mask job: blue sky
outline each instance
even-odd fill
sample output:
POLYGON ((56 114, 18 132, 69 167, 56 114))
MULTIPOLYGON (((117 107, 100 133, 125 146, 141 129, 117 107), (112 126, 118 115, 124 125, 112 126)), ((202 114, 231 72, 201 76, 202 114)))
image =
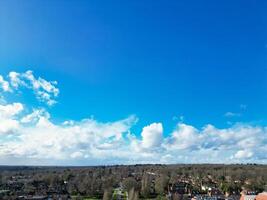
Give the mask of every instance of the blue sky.
MULTIPOLYGON (((145 137, 143 126, 147 126, 162 133, 162 140, 170 140, 179 125, 189 124, 200 132, 208 123, 221 130, 231 130, 238 126, 262 127, 263 132, 261 137, 266 138, 267 90, 267 16, 266 11, 267 5, 266 1, 132 1, 29 1, 25 2, 17 1, 0 1, 0 73, 7 82, 9 72, 14 71, 20 74, 20 78, 29 81, 26 71, 32 70, 37 81, 39 76, 48 81, 58 81, 56 87, 60 92, 55 98, 57 102, 51 107, 36 95, 37 90, 32 86, 16 88, 16 92, 2 92, 5 99, 3 106, 11 105, 15 102, 21 103, 28 112, 35 109, 44 109, 50 116, 49 121, 57 125, 67 120, 73 120, 79 123, 84 119, 93 117, 97 123, 108 124, 133 116, 137 119, 129 130, 140 144, 145 137), (163 131, 157 130, 161 128, 159 124, 163 125, 163 131)), ((90 164, 100 159, 88 157, 88 163, 82 160, 69 163, 90 164)), ((258 158, 254 153, 250 161, 265 162, 264 158, 258 158)), ((133 162, 149 162, 151 160, 137 157, 133 162)), ((226 161, 236 151, 241 149, 236 149, 224 156, 226 161)), ((118 162, 126 163, 127 159, 117 158, 118 162)), ((47 93, 53 96, 55 92, 48 90, 47 93)), ((169 162, 181 162, 186 160, 173 160, 169 162)), ((183 156, 189 152, 180 152, 183 156)), ((205 160, 196 160, 196 162, 205 162, 205 160)), ((132 143, 128 138, 125 143, 132 143)), ((10 162, 8 155, 5 162, 10 162)), ((103 158, 102 163, 108 162, 103 158)), ((167 152, 163 156, 173 153, 167 152)), ((48 161, 39 161, 44 164, 48 161)))

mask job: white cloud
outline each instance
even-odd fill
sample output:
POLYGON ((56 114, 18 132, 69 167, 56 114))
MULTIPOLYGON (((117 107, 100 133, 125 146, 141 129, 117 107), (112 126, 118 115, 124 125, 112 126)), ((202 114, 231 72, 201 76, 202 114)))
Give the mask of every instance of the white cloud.
POLYGON ((158 147, 160 146, 162 141, 163 127, 161 123, 153 123, 148 126, 144 127, 142 133, 141 132, 142 140, 142 147, 147 148, 151 148, 158 147))
POLYGON ((91 159, 105 159, 108 157, 112 157, 109 152, 114 151, 118 152, 123 147, 118 145, 112 145, 110 144, 124 143, 124 135, 127 134, 131 126, 136 122, 136 118, 133 116, 120 121, 107 123, 101 123, 91 119, 87 119, 67 125, 57 124, 51 122, 49 114, 43 110, 36 110, 29 114, 15 120, 17 129, 14 133, 16 139, 3 142, 0 148, 0 156, 15 157, 22 157, 34 159, 42 159, 65 160, 84 157, 83 158, 90 156, 91 159), (106 149, 102 147, 106 145, 106 149))
POLYGON ((187 125, 185 124, 179 123, 176 130, 171 134, 171 137, 167 138, 167 140, 166 144, 167 148, 176 149, 192 149, 197 148, 198 144, 202 142, 202 138, 203 138, 199 133, 197 129, 192 126, 187 125))
MULTIPOLYGON (((111 122, 100 122, 92 118, 84 119, 77 121, 71 119, 61 123, 54 122, 53 118, 47 110, 43 108, 35 108, 31 109, 19 102, 15 103, 8 103, 5 101, 0 101, 0 164, 18 164, 14 162, 20 160, 20 164, 63 164, 61 163, 73 164, 77 161, 83 161, 78 164, 95 164, 99 163, 103 164, 152 163, 196 163, 211 162, 215 163, 246 162, 257 162, 262 163, 267 162, 267 127, 261 126, 254 126, 246 124, 233 124, 228 128, 220 129, 210 124, 200 128, 184 123, 182 119, 177 125, 171 133, 164 133, 162 123, 152 123, 144 127, 140 134, 131 132, 133 125, 137 123, 137 117, 131 116, 122 120, 111 122)), ((36 96, 40 101, 45 102, 49 105, 53 105, 56 101, 55 99, 59 93, 56 82, 49 82, 42 78, 36 78, 31 70, 24 73, 9 72, 9 83, 0 75, 0 86, 1 92, 5 92, 20 91, 21 87, 33 90, 36 96)))
POLYGON ((78 151, 77 152, 71 153, 70 157, 74 159, 80 158, 84 158, 82 157, 84 156, 82 152, 78 151))
POLYGON ((0 139, 1 143, 0 148, 0 157, 3 160, 9 160, 10 163, 0 163, 1 164, 17 164, 12 162, 18 159, 24 159, 33 163, 40 162, 47 163, 48 160, 55 164, 73 162, 82 160, 83 164, 102 163, 108 163, 112 164, 121 163, 180 163, 211 162, 215 163, 246 162, 250 161, 257 162, 266 162, 267 158, 264 156, 267 152, 267 127, 253 126, 242 124, 237 124, 229 128, 223 129, 219 129, 211 125, 206 125, 202 129, 198 129, 191 125, 179 123, 172 133, 163 136, 163 127, 161 123, 153 123, 143 128, 140 139, 136 134, 131 133, 131 128, 137 121, 136 116, 131 116, 125 119, 113 122, 99 122, 93 119, 86 119, 79 121, 70 120, 64 123, 55 123, 51 120, 50 115, 45 109, 34 109, 31 113, 25 112, 27 111, 21 103, 13 103, 15 104, 0 105, 0 139))
POLYGON ((19 124, 16 120, 10 119, 0 119, 1 120, 0 129, 0 137, 3 134, 13 134, 17 129, 18 131, 19 125, 19 124))
POLYGON ((240 117, 241 115, 241 113, 227 112, 223 115, 226 117, 240 117))
POLYGON ((20 103, 15 103, 11 104, 5 105, 0 105, 0 136, 3 134, 10 134, 14 132, 14 131, 18 129, 19 125, 18 121, 16 119, 17 115, 23 110, 23 105, 20 103))
POLYGON ((239 159, 243 159, 246 158, 244 159, 251 158, 253 156, 253 152, 252 152, 249 150, 239 150, 234 156, 235 158, 239 159))
MULTIPOLYGON (((33 90, 35 95, 37 99, 48 104, 50 106, 55 104, 56 102, 55 98, 58 97, 59 93, 59 89, 56 87, 57 83, 56 81, 48 81, 40 77, 36 78, 33 73, 33 72, 29 70, 23 73, 14 72, 14 71, 10 72, 8 76, 10 81, 10 85, 8 81, 7 84, 11 86, 16 90, 18 90, 22 87, 27 88, 33 90)), ((0 84, 1 82, 1 76, 0 78, 0 84)))
POLYGON ((154 163, 159 162, 160 157, 164 154, 165 150, 162 146, 163 140, 164 142, 163 135, 163 127, 161 123, 153 123, 144 127, 142 130, 141 135, 141 139, 137 138, 135 134, 128 134, 128 136, 129 144, 127 148, 130 149, 127 151, 131 152, 130 157, 131 160, 127 160, 132 162, 133 163, 137 163, 135 162, 144 163, 154 163), (154 159, 157 158, 156 160, 154 159))
POLYGON ((9 76, 10 80, 10 83, 13 87, 17 89, 19 86, 19 85, 23 85, 26 86, 26 82, 25 84, 21 79, 20 81, 20 74, 16 72, 12 71, 13 72, 10 72, 8 76, 9 76))
POLYGON ((11 90, 10 86, 8 81, 4 80, 3 76, 0 75, 0 89, 1 89, 5 92, 10 92, 11 90))
POLYGON ((33 111, 33 112, 22 117, 20 121, 22 123, 36 123, 41 117, 50 118, 50 117, 49 113, 44 110, 46 109, 36 109, 34 110, 33 111))
POLYGON ((9 118, 13 116, 18 114, 19 113, 23 110, 23 105, 20 103, 15 103, 11 104, 5 105, 0 105, 0 117, 5 117, 9 118))

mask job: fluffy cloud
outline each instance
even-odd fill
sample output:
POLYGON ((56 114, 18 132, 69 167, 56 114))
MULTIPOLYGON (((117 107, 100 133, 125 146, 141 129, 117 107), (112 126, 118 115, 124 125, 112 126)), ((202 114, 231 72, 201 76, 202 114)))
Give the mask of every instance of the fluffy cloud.
MULTIPOLYGON (((158 158, 162 156, 164 154, 165 150, 162 146, 163 140, 163 127, 161 123, 153 123, 144 127, 142 130, 141 135, 141 139, 137 138, 135 134, 129 134, 128 136, 129 144, 128 151, 131 152, 130 160, 127 160, 133 163, 139 162, 140 163, 155 163, 155 158, 158 158)), ((158 162, 160 161, 157 159, 157 163, 158 162)))
POLYGON ((239 159, 243 159, 246 158, 244 159, 251 158, 253 156, 253 152, 252 152, 249 150, 239 150, 234 156, 235 158, 239 159))
MULTIPOLYGON (((43 160, 48 159, 64 161, 70 159, 83 159, 88 158, 92 160, 97 159, 101 160, 109 158, 113 156, 110 152, 115 151, 114 156, 118 157, 118 152, 123 151, 122 149, 125 145, 125 136, 134 123, 136 123, 136 117, 131 116, 123 120, 107 123, 98 122, 92 119, 85 119, 78 122, 59 124, 51 123, 50 116, 44 109, 40 110, 35 110, 31 113, 20 116, 16 120, 12 119, 16 124, 16 126, 12 126, 17 128, 13 132, 14 138, 3 141, 0 147, 0 157, 40 159, 43 160)), ((10 124, 5 123, 4 125, 7 129, 10 124)), ((10 107, 13 105, 8 105, 4 107, 10 107)))
POLYGON ((0 89, 1 89, 5 92, 7 92, 11 90, 10 87, 9 82, 5 80, 4 80, 3 76, 0 75, 0 89))
MULTIPOLYGON (((192 159, 202 154, 208 157, 210 162, 223 162, 228 161, 226 162, 259 161, 266 158, 259 155, 259 148, 260 150, 260 154, 267 154, 266 142, 267 144, 267 131, 266 127, 254 126, 243 124, 237 124, 229 128, 225 129, 218 129, 211 125, 206 125, 200 130, 188 125, 183 124, 179 124, 177 129, 172 134, 171 138, 167 140, 165 145, 170 149, 175 149, 181 150, 192 157, 192 159), (212 158, 212 154, 220 156, 212 158)), ((201 156, 198 158, 203 159, 203 157, 201 156)))
POLYGON ((16 119, 17 115, 23 110, 23 105, 20 103, 12 103, 14 104, 4 105, 0 105, 0 136, 3 134, 10 134, 17 130, 19 126, 19 122, 16 119))
MULTIPOLYGON (((33 73, 32 71, 27 71, 23 73, 20 73, 12 71, 8 75, 10 82, 9 82, 2 80, 2 84, 4 89, 4 91, 8 91, 8 88, 11 87, 15 90, 17 90, 21 88, 27 88, 33 90, 34 93, 37 99, 50 105, 50 106, 55 104, 56 102, 55 98, 59 95, 59 89, 56 87, 57 83, 56 81, 48 81, 40 77, 36 78, 33 73), (5 83, 5 88, 4 86, 5 83)), ((0 85, 1 83, 1 75, 0 77, 0 85)))
POLYGON ((50 160, 50 162, 58 163, 73 162, 82 160, 84 164, 109 163, 109 164, 122 163, 174 163, 181 162, 185 163, 204 162, 246 162, 250 161, 257 162, 266 162, 266 157, 267 149, 266 145, 267 139, 267 128, 240 124, 234 126, 226 129, 219 129, 211 125, 206 125, 202 129, 198 129, 193 126, 182 123, 179 123, 171 133, 163 135, 163 127, 161 123, 153 123, 143 128, 140 137, 130 131, 137 120, 136 116, 131 116, 125 119, 113 122, 100 122, 93 119, 86 119, 79 121, 72 120, 57 124, 52 121, 48 112, 44 109, 35 109, 31 113, 27 113, 22 104, 19 103, 0 105, 0 116, 1 120, 0 129, 0 158, 9 159, 11 163, 13 160, 20 159, 43 162, 50 160))
MULTIPOLYGON (((228 128, 221 129, 209 124, 198 128, 180 121, 171 133, 164 132, 162 123, 152 123, 144 127, 140 133, 133 133, 132 128, 137 122, 137 117, 131 116, 121 120, 112 122, 100 122, 92 118, 84 119, 78 121, 70 120, 60 123, 53 122, 53 116, 44 108, 35 108, 31 109, 25 105, 19 102, 15 103, 8 103, 4 101, 0 101, 0 164, 21 164, 98 164, 160 163, 201 163, 205 162, 220 163, 253 162, 263 163, 267 161, 267 127, 244 124, 236 124, 228 128)), ((35 78, 32 71, 28 71, 24 73, 9 72, 9 83, 0 75, 0 91, 7 92, 17 91, 22 87, 32 89, 39 100, 51 105, 55 103, 54 98, 60 93, 56 86, 56 82, 49 82, 42 78, 35 78)))
POLYGON ((180 150, 185 149, 193 149, 198 148, 199 145, 202 141, 203 143, 203 137, 195 127, 180 123, 179 123, 176 128, 171 135, 171 137, 167 138, 167 142, 165 143, 166 147, 167 148, 180 150))
POLYGON ((206 125, 202 129, 198 129, 193 126, 182 123, 179 123, 172 133, 163 136, 163 127, 161 123, 153 123, 143 128, 140 139, 137 134, 131 133, 131 128, 137 121, 136 116, 131 116, 123 120, 112 122, 103 123, 92 119, 86 119, 79 121, 70 120, 60 124, 53 123, 48 112, 44 109, 34 109, 31 113, 27 113, 21 103, 12 103, 14 104, 0 105, 0 139, 1 143, 0 148, 0 158, 19 159, 26 159, 43 161, 46 160, 62 163, 72 160, 83 160, 85 164, 97 163, 101 161, 104 163, 159 163, 196 162, 246 162, 250 161, 259 162, 265 162, 267 150, 267 128, 240 124, 234 126, 226 129, 218 129, 211 125, 206 125))
POLYGON ((0 117, 4 117, 9 118, 13 116, 18 114, 19 113, 23 110, 23 105, 20 103, 12 103, 14 104, 4 105, 0 105, 0 117))
POLYGON ((142 147, 147 148, 151 148, 158 147, 160 146, 162 141, 163 127, 161 123, 154 123, 150 125, 143 128, 143 130, 141 134, 142 138, 142 144, 141 142, 142 147))

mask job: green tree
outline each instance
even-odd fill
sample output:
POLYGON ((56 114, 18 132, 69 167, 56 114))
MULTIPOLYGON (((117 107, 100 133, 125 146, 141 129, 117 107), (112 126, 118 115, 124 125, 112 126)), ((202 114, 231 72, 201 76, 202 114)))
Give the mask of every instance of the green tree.
POLYGON ((141 193, 143 197, 148 198, 150 197, 150 194, 151 190, 150 192, 151 186, 151 178, 148 174, 144 174, 141 181, 141 193))
POLYGON ((104 190, 103 200, 111 200, 112 198, 112 193, 113 195, 112 190, 112 188, 110 187, 105 189, 104 190))
POLYGON ((166 188, 167 188, 169 181, 169 177, 165 175, 161 175, 161 176, 156 177, 155 182, 155 190, 157 194, 162 195, 164 194, 166 188))
POLYGON ((128 192, 133 188, 136 189, 138 189, 138 184, 136 180, 132 177, 127 177, 129 178, 124 179, 122 183, 124 189, 128 192))

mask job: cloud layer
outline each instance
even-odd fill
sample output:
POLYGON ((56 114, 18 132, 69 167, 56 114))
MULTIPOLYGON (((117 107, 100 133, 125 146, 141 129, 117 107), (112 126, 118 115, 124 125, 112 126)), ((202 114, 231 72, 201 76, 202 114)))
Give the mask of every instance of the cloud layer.
MULTIPOLYGON (((249 125, 240 123, 224 129, 219 129, 209 124, 200 129, 193 126, 180 122, 176 126, 170 133, 164 132, 164 128, 163 124, 159 122, 149 124, 142 129, 141 133, 135 133, 131 130, 138 120, 136 116, 130 116, 124 119, 117 121, 103 123, 91 118, 75 121, 71 120, 60 123, 53 122, 49 113, 45 108, 41 108, 30 110, 22 102, 2 102, 0 105, 0 164, 78 164, 89 165, 96 164, 121 164, 144 163, 202 163, 206 162, 217 163, 254 162, 263 163, 267 161, 267 127, 249 125)), ((37 99, 49 105, 53 105, 56 101, 53 99, 59 95, 59 90, 56 86, 56 82, 49 82, 42 78, 35 78, 32 71, 28 71, 24 73, 10 72, 7 78, 0 76, 0 93, 12 93, 19 90, 23 87, 33 91, 37 99)))

